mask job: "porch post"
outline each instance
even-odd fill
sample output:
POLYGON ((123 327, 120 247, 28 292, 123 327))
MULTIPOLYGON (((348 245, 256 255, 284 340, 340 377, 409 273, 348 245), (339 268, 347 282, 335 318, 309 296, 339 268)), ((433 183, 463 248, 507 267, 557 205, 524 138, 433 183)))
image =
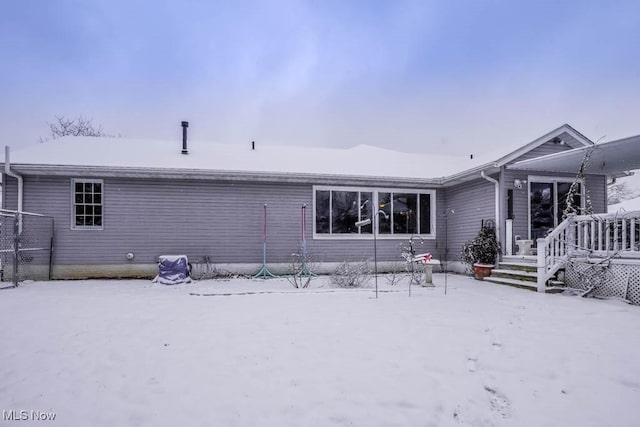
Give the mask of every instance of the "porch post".
POLYGON ((505 224, 505 239, 506 255, 510 256, 513 255, 513 219, 506 219, 505 224))
POLYGON ((546 284, 546 247, 544 238, 538 238, 537 241, 537 292, 545 292, 546 284))

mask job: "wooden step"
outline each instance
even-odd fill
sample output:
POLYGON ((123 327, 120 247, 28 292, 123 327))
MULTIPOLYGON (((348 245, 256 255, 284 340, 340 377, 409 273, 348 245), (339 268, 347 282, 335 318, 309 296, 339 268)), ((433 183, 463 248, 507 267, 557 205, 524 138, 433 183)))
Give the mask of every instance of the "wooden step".
POLYGON ((514 262, 531 263, 536 264, 537 262, 537 257, 533 255, 527 255, 523 256, 515 255, 508 256, 506 255, 502 257, 503 262, 514 262))
POLYGON ((484 281, 493 283, 503 285, 534 291, 537 291, 537 285, 533 282, 507 278, 497 277, 490 276, 485 278, 484 281))
POLYGON ((514 279, 522 281, 535 282, 537 281, 537 273, 535 272, 520 270, 516 270, 499 268, 492 270, 490 277, 494 277, 514 279))
POLYGON ((537 272, 537 268, 536 264, 526 263, 528 262, 507 261, 499 262, 499 268, 509 270, 517 270, 529 272, 537 272))

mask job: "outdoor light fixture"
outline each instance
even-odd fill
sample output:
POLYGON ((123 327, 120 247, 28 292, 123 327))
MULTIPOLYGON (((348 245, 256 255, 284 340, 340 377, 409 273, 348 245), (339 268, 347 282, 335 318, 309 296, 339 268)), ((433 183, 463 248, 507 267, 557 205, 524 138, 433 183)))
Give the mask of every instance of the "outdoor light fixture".
POLYGON ((527 182, 526 180, 515 179, 513 183, 514 187, 514 188, 518 189, 522 189, 524 184, 528 183, 527 182))

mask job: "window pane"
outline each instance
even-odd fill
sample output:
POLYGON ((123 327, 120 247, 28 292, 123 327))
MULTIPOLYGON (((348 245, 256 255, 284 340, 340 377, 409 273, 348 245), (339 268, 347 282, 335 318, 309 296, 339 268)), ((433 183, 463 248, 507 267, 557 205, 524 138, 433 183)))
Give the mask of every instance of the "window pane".
MULTIPOLYGON (((372 219, 372 211, 373 201, 371 192, 361 192, 360 195, 360 220, 372 219)), ((360 232, 363 234, 372 234, 372 224, 360 228, 360 232)))
POLYGON ((550 230, 554 228, 554 195, 552 183, 530 182, 530 204, 531 226, 531 236, 534 242, 539 238, 545 237, 550 230))
MULTIPOLYGON (((563 221, 565 217, 564 213, 567 207, 568 198, 568 194, 570 190, 572 183, 566 182, 557 182, 557 194, 558 200, 556 217, 558 224, 563 221)), ((581 186, 578 182, 576 192, 571 199, 572 211, 578 214, 582 214, 581 205, 581 199, 580 195, 581 191, 581 186)))
POLYGON ((359 207, 358 204, 358 192, 332 191, 332 211, 331 215, 332 221, 332 233, 340 234, 345 233, 358 233, 358 230, 355 224, 358 220, 359 207))
POLYGON ((394 193, 393 200, 393 234, 412 234, 417 232, 417 194, 401 193, 394 193))
POLYGON ((391 234, 391 193, 379 193, 378 199, 379 207, 379 211, 375 214, 377 215, 379 234, 391 234), (384 213, 379 213, 380 210, 384 213))
POLYGON ((330 214, 329 209, 330 191, 316 191, 316 210, 315 215, 316 233, 329 233, 330 230, 329 225, 330 214))
POLYGON ((73 187, 74 193, 72 196, 73 203, 72 220, 71 220, 75 227, 93 227, 102 225, 102 182, 87 182, 75 181, 73 187))
POLYGON ((430 234, 431 232, 431 196, 428 194, 419 194, 420 212, 420 217, 419 222, 420 228, 419 233, 424 234, 430 234))

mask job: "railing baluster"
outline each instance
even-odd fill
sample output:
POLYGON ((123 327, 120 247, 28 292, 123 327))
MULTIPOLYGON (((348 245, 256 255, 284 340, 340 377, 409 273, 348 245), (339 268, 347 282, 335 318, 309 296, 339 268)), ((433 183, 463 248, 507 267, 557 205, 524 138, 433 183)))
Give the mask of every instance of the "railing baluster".
POLYGON ((635 225, 638 220, 634 218, 630 218, 630 246, 629 250, 632 251, 636 251, 636 249, 635 244, 636 246, 635 237, 635 225))
POLYGON ((618 218, 614 219, 614 225, 613 246, 613 250, 614 252, 618 250, 618 225, 618 218))
POLYGON ((602 223, 603 223, 602 219, 599 218, 598 221, 598 251, 602 251, 603 249, 603 230, 602 223))
POLYGON ((625 251, 627 250, 627 220, 626 218, 622 218, 622 235, 621 246, 620 250, 625 251))

